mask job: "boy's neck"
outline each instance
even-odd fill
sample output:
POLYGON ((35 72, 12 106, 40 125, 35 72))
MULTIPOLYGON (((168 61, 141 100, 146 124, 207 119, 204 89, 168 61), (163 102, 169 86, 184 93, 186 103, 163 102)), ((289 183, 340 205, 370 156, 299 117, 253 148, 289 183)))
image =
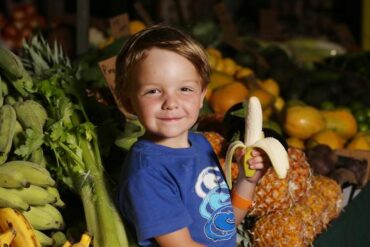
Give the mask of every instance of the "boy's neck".
POLYGON ((163 138, 156 136, 151 135, 147 133, 143 136, 143 138, 152 142, 159 145, 165 146, 171 148, 186 148, 190 147, 190 144, 188 138, 188 134, 184 135, 181 137, 167 138, 163 138))

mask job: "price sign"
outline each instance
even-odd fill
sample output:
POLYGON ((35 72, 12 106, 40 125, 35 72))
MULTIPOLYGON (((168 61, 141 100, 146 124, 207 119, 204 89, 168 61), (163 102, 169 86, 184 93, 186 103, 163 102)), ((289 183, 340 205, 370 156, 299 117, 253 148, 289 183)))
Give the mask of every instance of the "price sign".
POLYGON ((120 15, 119 15, 109 19, 109 21, 111 28, 113 37, 117 39, 122 37, 127 36, 130 34, 129 29, 129 18, 127 13, 125 13, 120 15))
POLYGON ((118 108, 127 118, 131 119, 135 119, 136 117, 125 110, 121 103, 121 102, 117 97, 115 91, 116 86, 115 81, 116 60, 116 56, 115 56, 99 62, 98 64, 100 69, 103 74, 103 75, 112 94, 118 108))

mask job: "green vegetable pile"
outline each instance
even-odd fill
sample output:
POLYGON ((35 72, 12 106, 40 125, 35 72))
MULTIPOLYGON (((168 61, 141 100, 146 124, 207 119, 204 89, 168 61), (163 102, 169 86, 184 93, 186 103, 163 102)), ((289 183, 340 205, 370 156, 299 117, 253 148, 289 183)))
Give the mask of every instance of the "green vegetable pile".
MULTIPOLYGON (((29 156, 36 148, 44 147, 52 156, 48 155, 47 168, 57 176, 57 180, 61 181, 81 197, 84 210, 87 229, 94 237, 94 246, 111 247, 129 245, 123 223, 114 203, 106 182, 106 176, 98 143, 96 126, 90 121, 85 109, 85 102, 84 89, 79 77, 79 67, 71 65, 69 58, 65 56, 59 46, 55 43, 52 49, 42 37, 36 36, 29 43, 25 44, 22 56, 23 60, 20 64, 16 57, 12 63, 6 62, 9 67, 6 80, 13 86, 14 94, 8 97, 11 104, 11 97, 15 101, 25 101, 31 99, 41 105, 46 111, 45 117, 46 121, 43 130, 31 133, 26 136, 26 141, 17 151, 18 155, 25 157, 29 156)), ((2 52, 9 52, 5 48, 1 48, 2 52)))

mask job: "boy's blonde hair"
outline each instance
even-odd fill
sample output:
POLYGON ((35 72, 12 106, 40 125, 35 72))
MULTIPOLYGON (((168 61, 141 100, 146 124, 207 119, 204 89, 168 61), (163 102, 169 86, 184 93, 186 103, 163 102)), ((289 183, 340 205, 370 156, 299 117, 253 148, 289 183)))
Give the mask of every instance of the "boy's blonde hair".
POLYGON ((125 43, 117 57, 116 62, 116 92, 117 98, 121 101, 126 93, 130 92, 132 80, 132 74, 136 65, 146 57, 146 51, 154 47, 171 51, 176 53, 186 58, 192 63, 202 79, 202 87, 205 89, 209 81, 210 71, 210 67, 208 63, 208 58, 206 53, 201 45, 187 34, 175 28, 163 25, 156 25, 145 29, 135 34, 125 43))

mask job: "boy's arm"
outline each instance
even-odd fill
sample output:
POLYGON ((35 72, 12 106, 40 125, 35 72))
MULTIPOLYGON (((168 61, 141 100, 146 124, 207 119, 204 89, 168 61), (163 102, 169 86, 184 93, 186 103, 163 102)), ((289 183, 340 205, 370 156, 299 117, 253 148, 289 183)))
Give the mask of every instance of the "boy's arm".
POLYGON ((188 229, 187 227, 178 230, 170 233, 155 237, 156 242, 162 247, 203 247, 205 246, 196 242, 192 239, 188 229))
MULTIPOLYGON (((239 165, 239 170, 240 172, 232 193, 236 193, 238 196, 251 202, 253 201, 255 190, 256 185, 260 178, 264 175, 266 171, 269 166, 269 159, 265 155, 262 150, 254 149, 252 152, 252 158, 248 160, 249 167, 256 170, 254 176, 250 177, 246 177, 244 173, 244 169, 239 165)), ((244 209, 239 209, 241 208, 235 206, 232 200, 233 205, 235 218, 235 223, 237 227, 242 221, 245 217, 247 212, 248 212, 248 208, 244 209)), ((237 159, 238 163, 240 163, 243 159, 244 152, 237 152, 237 159)))
MULTIPOLYGON (((254 182, 251 182, 246 179, 242 180, 238 180, 237 184, 235 185, 234 192, 238 194, 242 197, 251 201, 253 201, 254 193, 256 185, 254 182)), ((235 225, 237 226, 242 222, 246 215, 249 209, 243 210, 237 207, 233 206, 235 218, 235 225)))

